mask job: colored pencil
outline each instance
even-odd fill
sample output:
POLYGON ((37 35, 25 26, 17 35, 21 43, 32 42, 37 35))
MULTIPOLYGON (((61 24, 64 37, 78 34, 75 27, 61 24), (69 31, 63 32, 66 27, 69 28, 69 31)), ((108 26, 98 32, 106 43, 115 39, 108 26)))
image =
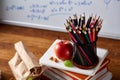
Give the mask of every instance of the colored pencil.
POLYGON ((90 65, 92 64, 92 63, 88 56, 80 46, 78 46, 78 50, 79 48, 81 52, 82 50, 82 53, 90 65))
POLYGON ((85 44, 85 41, 81 33, 81 31, 78 31, 80 39, 81 39, 82 44, 85 44))
POLYGON ((66 24, 64 24, 66 27, 67 32, 68 30, 69 35, 74 42, 77 43, 77 41, 72 33, 71 28, 70 30, 66 24))
MULTIPOLYGON (((85 18, 85 14, 84 12, 81 16, 80 14, 79 21, 77 16, 76 14, 72 15, 74 16, 73 18, 73 20, 70 16, 67 21, 66 19, 67 24, 64 24, 69 35, 72 40, 77 46, 77 47, 80 52, 79 54, 80 54, 83 56, 78 55, 80 56, 78 57, 83 57, 87 60, 84 62, 88 63, 84 65, 90 65, 94 63, 92 62, 94 62, 96 58, 93 58, 96 56, 89 54, 91 53, 89 52, 94 53, 94 49, 96 48, 96 45, 93 44, 96 43, 98 36, 98 34, 102 26, 102 22, 104 21, 100 18, 100 15, 97 19, 95 14, 94 18, 93 15, 90 15, 88 19, 87 18, 87 22, 85 21, 86 17, 85 18), (89 49, 86 48, 88 47, 89 49), (91 46, 93 47, 90 47, 91 46)), ((85 61, 82 61, 83 66, 84 64, 83 62, 85 61)))
POLYGON ((89 39, 86 31, 83 31, 84 34, 88 44, 89 42, 90 44, 90 40, 89 39))
POLYGON ((89 27, 88 31, 90 42, 93 42, 92 39, 90 28, 89 27))
POLYGON ((90 24, 92 19, 92 14, 88 19, 87 24, 86 22, 86 27, 89 28, 90 28, 90 24))
POLYGON ((81 14, 80 16, 78 25, 80 28, 81 24, 81 14))
POLYGON ((95 20, 94 29, 98 24, 98 22, 100 17, 100 15, 96 21, 95 20))
POLYGON ((95 40, 95 28, 93 28, 92 31, 92 39, 94 43, 95 40))
POLYGON ((78 21, 77 16, 76 14, 72 15, 74 16, 73 22, 74 20, 74 26, 76 27, 78 25, 78 21))

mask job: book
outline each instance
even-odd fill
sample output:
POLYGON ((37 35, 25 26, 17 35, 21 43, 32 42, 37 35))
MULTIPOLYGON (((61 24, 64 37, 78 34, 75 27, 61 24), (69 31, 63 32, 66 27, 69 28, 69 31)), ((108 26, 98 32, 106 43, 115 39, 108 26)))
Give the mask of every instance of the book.
POLYGON ((44 71, 43 75, 45 76, 51 80, 73 80, 75 78, 73 78, 69 76, 68 76, 62 72, 57 70, 53 70, 53 68, 47 67, 48 68, 44 71))
POLYGON ((42 66, 43 65, 56 68, 65 70, 74 72, 86 75, 90 75, 93 76, 98 70, 103 61, 106 57, 108 53, 109 52, 105 49, 99 48, 97 48, 97 53, 99 60, 99 61, 98 65, 94 68, 87 70, 76 67, 76 66, 69 68, 65 66, 64 65, 63 61, 59 60, 59 63, 56 63, 50 60, 51 56, 56 57, 54 51, 54 47, 56 43, 60 41, 59 39, 56 39, 50 47, 40 59, 39 58, 39 62, 42 66))
POLYGON ((56 70, 58 69, 54 70, 53 68, 48 68, 45 73, 42 74, 44 75, 50 79, 50 80, 95 80, 106 73, 108 70, 106 66, 105 68, 104 68, 96 74, 95 75, 91 77, 92 76, 88 76, 84 79, 83 78, 83 77, 80 78, 79 76, 79 78, 74 76, 74 77, 61 72, 62 71, 56 70))
POLYGON ((107 57, 103 62, 101 66, 100 65, 100 69, 96 72, 94 76, 86 75, 81 74, 77 73, 64 70, 54 68, 50 67, 47 67, 47 68, 43 74, 44 75, 52 80, 95 80, 107 72, 108 70, 107 66, 110 61, 107 57))
POLYGON ((102 76, 97 79, 98 80, 111 80, 112 78, 112 73, 109 71, 102 76))
MULTIPOLYGON (((87 75, 85 75, 72 72, 68 71, 61 70, 63 71, 63 72, 67 74, 77 78, 77 79, 81 79, 79 78, 84 79, 89 79, 93 76, 87 75)), ((105 58, 105 59, 97 72, 95 73, 94 78, 97 73, 97 76, 99 76, 99 72, 106 67, 107 67, 108 63, 109 65, 110 60, 107 58, 105 58)))
MULTIPOLYGON (((108 72, 108 68, 106 67, 104 68, 93 76, 94 77, 92 77, 88 80, 96 80, 107 72, 108 72)), ((86 80, 87 80, 87 79, 86 78, 86 80)))

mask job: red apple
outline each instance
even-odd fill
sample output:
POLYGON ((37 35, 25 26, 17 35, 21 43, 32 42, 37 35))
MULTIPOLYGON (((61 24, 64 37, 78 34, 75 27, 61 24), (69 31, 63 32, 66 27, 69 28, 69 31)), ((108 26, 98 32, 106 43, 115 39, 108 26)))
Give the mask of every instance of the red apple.
POLYGON ((73 45, 69 42, 71 41, 66 40, 62 40, 60 41, 55 44, 54 51, 57 57, 62 60, 64 61, 65 60, 70 60, 72 58, 73 52, 73 45))

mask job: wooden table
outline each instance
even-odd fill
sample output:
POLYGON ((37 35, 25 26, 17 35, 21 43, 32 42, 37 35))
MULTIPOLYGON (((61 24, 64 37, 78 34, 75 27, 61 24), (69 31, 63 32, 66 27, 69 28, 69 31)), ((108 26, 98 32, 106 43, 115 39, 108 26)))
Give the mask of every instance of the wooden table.
MULTIPOLYGON (((14 44, 19 41, 23 41, 25 44, 37 57, 39 59, 51 45, 57 38, 61 39, 65 39, 69 40, 70 39, 67 33, 45 30, 30 28, 14 26, 8 25, 0 24, 0 69, 2 72, 2 80, 9 80, 14 78, 12 73, 8 65, 8 61, 14 56, 15 52, 16 52, 14 48, 14 44)), ((113 76, 112 80, 120 80, 120 40, 116 40, 104 38, 99 38, 97 43, 97 47, 108 49, 109 53, 109 55, 107 56, 111 61, 108 68, 112 72, 113 76)))

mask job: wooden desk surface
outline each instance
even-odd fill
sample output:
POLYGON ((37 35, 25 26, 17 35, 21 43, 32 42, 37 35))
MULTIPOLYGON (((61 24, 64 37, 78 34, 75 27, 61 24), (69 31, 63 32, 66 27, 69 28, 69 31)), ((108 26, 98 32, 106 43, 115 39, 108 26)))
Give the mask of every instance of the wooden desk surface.
MULTIPOLYGON (((14 43, 18 42, 19 41, 23 41, 25 44, 37 57, 39 59, 51 45, 54 41, 54 40, 58 38, 61 39, 70 39, 67 33, 59 32, 44 30, 29 28, 13 26, 0 24, 0 70, 2 70, 2 80, 11 80, 9 79, 14 78, 10 69, 8 65, 8 61, 13 57, 16 51, 15 51, 14 47, 14 43)), ((108 49, 109 53, 108 57, 111 61, 109 65, 109 70, 112 72, 113 76, 112 80, 120 80, 120 40, 116 40, 104 38, 99 38, 97 43, 97 47, 108 49)))

